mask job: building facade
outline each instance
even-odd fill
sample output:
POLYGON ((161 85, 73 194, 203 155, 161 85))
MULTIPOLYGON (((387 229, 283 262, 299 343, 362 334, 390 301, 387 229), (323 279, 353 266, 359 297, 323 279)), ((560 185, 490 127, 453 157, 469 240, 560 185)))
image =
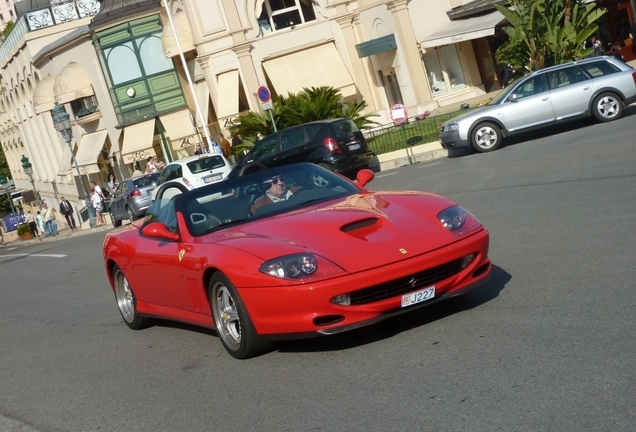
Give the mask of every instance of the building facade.
POLYGON ((167 162, 192 154, 194 145, 227 130, 232 121, 243 112, 263 110, 256 93, 259 86, 268 86, 274 98, 310 87, 333 86, 345 97, 368 102, 367 113, 374 113, 379 123, 390 123, 390 108, 396 104, 406 105, 410 116, 501 88, 494 55, 498 43, 497 28, 505 19, 493 6, 503 0, 107 0, 78 0, 60 1, 35 0, 17 3, 21 12, 11 33, 0 47, 0 139, 17 186, 30 188, 19 161, 23 154, 32 160, 36 187, 45 201, 62 195, 83 207, 81 184, 93 180, 104 185, 109 173, 119 178, 129 177, 138 162, 143 170, 147 158, 156 155, 167 162), (72 119, 72 151, 54 128, 51 112, 56 103, 64 107, 72 119))

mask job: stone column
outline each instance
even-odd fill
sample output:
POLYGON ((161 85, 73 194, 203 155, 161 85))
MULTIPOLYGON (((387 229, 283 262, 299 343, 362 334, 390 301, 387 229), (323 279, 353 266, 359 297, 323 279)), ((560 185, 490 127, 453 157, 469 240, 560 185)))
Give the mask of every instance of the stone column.
POLYGON ((395 0, 386 4, 393 16, 399 43, 399 48, 402 52, 405 63, 415 96, 417 105, 432 101, 432 97, 421 57, 421 53, 413 29, 412 24, 407 6, 407 0, 395 0))
POLYGON ((239 61, 240 71, 239 75, 243 80, 243 87, 245 91, 249 106, 251 111, 261 111, 261 104, 256 95, 258 87, 265 84, 260 82, 250 53, 252 48, 251 44, 247 43, 246 44, 234 46, 232 49, 236 54, 239 61))
POLYGON ((358 42, 356 38, 353 26, 353 18, 351 14, 347 14, 336 19, 344 36, 346 49, 353 71, 353 79, 362 97, 368 104, 366 111, 370 112, 375 111, 374 101, 369 84, 369 78, 366 73, 363 64, 362 59, 359 58, 355 46, 358 42))

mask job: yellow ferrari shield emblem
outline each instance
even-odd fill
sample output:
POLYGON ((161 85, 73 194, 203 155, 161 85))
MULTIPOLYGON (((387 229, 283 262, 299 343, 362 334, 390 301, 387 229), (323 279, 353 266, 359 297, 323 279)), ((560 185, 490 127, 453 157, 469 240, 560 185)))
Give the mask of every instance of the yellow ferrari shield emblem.
POLYGON ((179 254, 178 258, 179 262, 181 262, 186 252, 186 250, 185 249, 181 249, 179 252, 179 254))
POLYGON ((406 254, 408 253, 406 249, 402 248, 399 249, 399 250, 402 254, 406 254))

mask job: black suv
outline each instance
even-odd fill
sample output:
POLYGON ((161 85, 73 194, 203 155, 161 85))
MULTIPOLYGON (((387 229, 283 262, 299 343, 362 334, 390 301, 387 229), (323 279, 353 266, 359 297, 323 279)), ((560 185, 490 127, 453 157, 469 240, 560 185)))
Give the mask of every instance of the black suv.
POLYGON ((244 157, 240 159, 230 175, 232 177, 243 174, 249 166, 257 162, 268 168, 298 162, 311 162, 340 173, 349 173, 363 168, 367 168, 372 160, 373 154, 368 148, 362 134, 353 121, 341 118, 307 123, 282 130, 268 136, 258 142, 254 146, 244 157))

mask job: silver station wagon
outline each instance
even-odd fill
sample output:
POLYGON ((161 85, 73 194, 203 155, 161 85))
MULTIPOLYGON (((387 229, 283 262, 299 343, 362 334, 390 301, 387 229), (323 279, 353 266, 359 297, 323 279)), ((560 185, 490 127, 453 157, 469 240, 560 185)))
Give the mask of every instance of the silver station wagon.
POLYGON ((620 118, 623 112, 623 107, 636 101, 636 70, 625 63, 612 57, 603 56, 590 58, 543 69, 533 72, 513 83, 502 91, 486 106, 449 120, 442 125, 439 137, 442 146, 447 149, 462 148, 473 146, 478 152, 487 152, 495 150, 501 146, 503 138, 533 129, 544 127, 570 120, 591 117, 601 122, 606 122, 620 118))

